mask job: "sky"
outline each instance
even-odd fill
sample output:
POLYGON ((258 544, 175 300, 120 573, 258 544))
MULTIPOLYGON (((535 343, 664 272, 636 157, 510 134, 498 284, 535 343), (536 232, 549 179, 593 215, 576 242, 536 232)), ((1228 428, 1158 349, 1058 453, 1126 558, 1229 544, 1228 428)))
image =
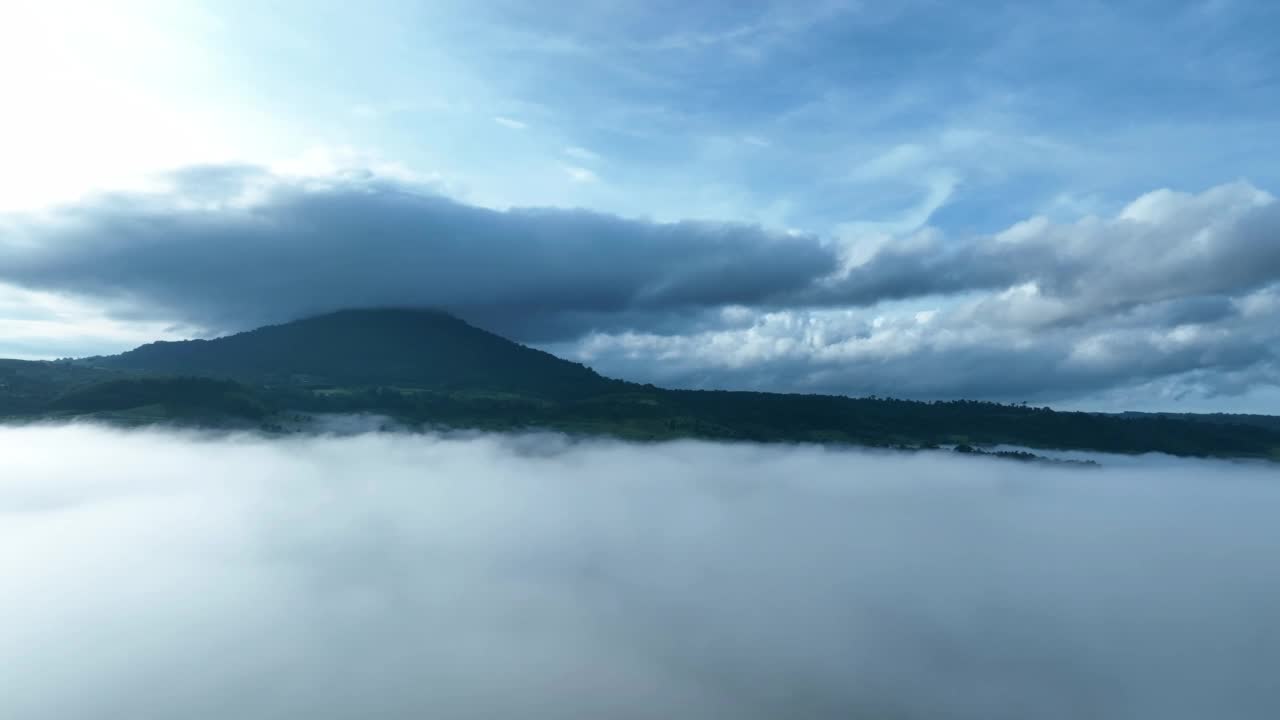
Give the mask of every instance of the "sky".
POLYGON ((1280 710, 1280 577, 1274 568, 1280 491, 1274 469, 1246 463, 1156 457, 1102 457, 1102 468, 1056 467, 930 452, 908 454, 753 444, 571 442, 562 436, 361 434, 275 438, 65 425, 0 428, 6 472, 0 476, 0 688, 0 716, 28 720, 87 720, 101 718, 493 718, 917 718, 944 720, 1274 718, 1280 710))
POLYGON ((1271 37, 1280 6, 1263 0, 1084 2, 537 2, 93 2, 0 0, 0 353, 34 359, 117 352, 152 339, 210 336, 353 305, 430 305, 615 376, 671 385, 926 398, 982 398, 1070 408, 1272 412, 1280 398, 1280 165, 1280 48, 1271 37))

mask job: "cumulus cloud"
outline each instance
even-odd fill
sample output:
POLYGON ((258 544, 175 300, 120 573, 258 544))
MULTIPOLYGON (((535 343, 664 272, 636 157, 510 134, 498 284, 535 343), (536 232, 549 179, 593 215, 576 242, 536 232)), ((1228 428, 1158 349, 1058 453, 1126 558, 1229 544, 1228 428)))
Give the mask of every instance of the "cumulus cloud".
POLYGON ((1242 182, 1193 195, 1161 191, 1142 196, 1113 218, 1090 217, 1065 225, 1036 217, 992 236, 953 241, 933 231, 856 247, 843 271, 816 282, 794 308, 763 310, 744 321, 737 312, 725 313, 736 321, 681 334, 644 331, 594 333, 582 343, 560 345, 559 351, 626 373, 677 384, 932 397, 974 397, 1053 400, 1164 378, 1166 399, 1187 393, 1232 394, 1280 382, 1280 307, 1273 302, 1280 292, 1280 206, 1271 195, 1242 182), (643 358, 663 357, 663 364, 644 363, 643 358))
POLYGON ((877 717, 981 719, 1274 717, 1280 705, 1272 675, 1280 656, 1280 580, 1273 571, 1280 495, 1268 467, 1148 458, 1117 460, 1101 470, 1054 469, 937 454, 896 455, 752 445, 571 443, 557 437, 370 435, 282 440, 73 427, 0 428, 5 470, 0 483, 0 666, 5 667, 0 715, 28 720, 127 717, 241 718, 298 717, 772 718, 877 717))
MULTIPOLYGON (((592 363, 605 373, 690 386, 1049 401, 1165 380, 1170 396, 1248 392, 1279 377, 1276 293, 1280 290, 1280 202, 1242 181, 1191 194, 1162 190, 1143 195, 1110 217, 1089 216, 1070 223, 1035 217, 988 236, 950 237, 935 229, 841 240, 714 222, 654 223, 583 211, 546 209, 491 210, 459 203, 408 182, 352 172, 323 178, 288 178, 250 167, 204 167, 173 174, 166 192, 107 195, 53 211, 0 218, 0 280, 39 290, 78 295, 102 304, 117 316, 162 317, 223 332, 349 306, 427 305, 445 308, 490 330, 592 363)), ((596 177, 587 167, 565 166, 584 181, 596 177)))
POLYGON ((1016 286, 1035 287, 1039 296, 1063 302, 1059 313, 1045 318, 1046 323, 1081 320, 1143 304, 1182 298, 1245 292, 1276 281, 1280 274, 1280 245, 1272 241, 1280 229, 1280 205, 1272 195, 1241 182, 1216 187, 1197 195, 1161 190, 1137 198, 1112 219, 1090 216, 1074 223, 1053 223, 1042 217, 1031 218, 994 235, 956 243, 934 236, 919 236, 915 242, 886 244, 867 261, 848 269, 830 291, 835 296, 861 302, 972 290, 1001 290, 1016 286))
MULTIPOLYGON (((1280 311, 1264 300, 1275 295, 1274 289, 1234 299, 1156 305, 1071 326, 1028 327, 988 306, 1007 302, 999 296, 937 304, 905 303, 868 311, 838 310, 792 310, 757 313, 726 312, 723 326, 709 321, 680 335, 655 332, 595 333, 579 342, 554 344, 548 349, 624 376, 679 386, 880 395, 926 399, 971 398, 1053 401, 1160 380, 1145 402, 1173 402, 1189 393, 1202 397, 1237 395, 1280 382, 1280 311)), ((1030 304, 1004 310, 1034 312, 1030 304)))

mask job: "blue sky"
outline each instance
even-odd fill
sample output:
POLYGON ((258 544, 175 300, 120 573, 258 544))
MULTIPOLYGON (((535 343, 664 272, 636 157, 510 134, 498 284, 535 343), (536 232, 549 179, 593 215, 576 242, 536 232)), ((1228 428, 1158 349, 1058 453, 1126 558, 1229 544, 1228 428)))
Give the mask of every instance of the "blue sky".
MULTIPOLYGON (((749 226, 834 248, 845 264, 926 244, 931 259, 968 247, 986 258, 991 239, 1026 221, 1046 222, 1068 235, 1090 216, 1114 221, 1143 196, 1168 188, 1201 209, 1202 230, 1237 211, 1195 200, 1216 187, 1246 187, 1232 198, 1276 191, 1280 129, 1280 6, 1267 2, 732 2, 612 2, 257 3, 10 3, 0 26, 0 78, 10 90, 0 134, 0 208, 28 245, 41 242, 31 216, 89 212, 114 190, 117 204, 194 191, 190 182, 175 190, 171 172, 191 166, 253 166, 289 180, 369 177, 480 209, 539 208, 582 209, 642 222, 699 221, 749 226)), ((118 350, 151 333, 224 332, 181 306, 122 309, 84 287, 0 276, 0 354, 40 356, 118 350)), ((1024 267, 1002 287, 964 282, 956 289, 838 303, 772 299, 696 308, 719 316, 717 333, 768 326, 782 312, 794 323, 871 322, 932 312, 952 316, 969 304, 1034 281, 1037 293, 1107 313, 1139 303, 1213 297, 1259 308, 1269 300, 1267 279, 1131 298, 1118 289, 1111 304, 1050 293, 1044 279, 1024 267)), ((1188 372, 1224 377, 1243 368, 1205 359, 1058 392, 1048 378, 1041 396, 1057 401, 1256 409, 1271 402, 1272 366, 1250 381, 1191 383, 1188 372)), ((628 373, 654 364, 635 348, 672 348, 708 329, 601 322, 547 345, 628 373)), ((843 381, 827 366, 779 367, 744 375, 745 359, 693 361, 702 351, 669 357, 667 381, 853 392, 887 388, 843 381)), ((1224 247, 1278 242, 1268 233, 1224 247)), ((742 348, 749 338, 730 334, 713 340, 742 348)), ((1153 258, 1163 252, 1157 232, 1148 241, 1153 258)), ((1160 280, 1175 289, 1186 282, 1175 273, 1160 280)), ((1025 337, 1045 337, 1056 329, 1023 330, 1025 337)), ((919 392, 951 394, 942 382, 919 392)), ((1225 328, 1201 322, 1193 333, 1225 328)))

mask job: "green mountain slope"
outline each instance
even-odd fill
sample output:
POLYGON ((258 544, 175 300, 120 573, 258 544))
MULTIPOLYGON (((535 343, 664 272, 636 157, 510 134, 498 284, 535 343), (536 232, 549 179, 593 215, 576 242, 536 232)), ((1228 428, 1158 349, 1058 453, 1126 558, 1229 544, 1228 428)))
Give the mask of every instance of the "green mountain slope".
POLYGON ((436 311, 392 309, 343 311, 211 340, 151 343, 120 355, 67 362, 0 361, 0 418, 85 417, 132 423, 161 422, 284 429, 302 413, 365 412, 388 415, 410 425, 505 430, 538 428, 639 439, 708 438, 732 440, 843 443, 885 447, 927 447, 937 445, 1005 445, 1127 453, 1162 452, 1174 455, 1280 459, 1280 427, 1255 416, 1234 423, 1231 416, 1095 414, 966 401, 930 403, 898 400, 747 392, 670 390, 605 378, 588 368, 518 344, 436 311))
POLYGON ((0 359, 0 417, 43 413, 48 410, 59 397, 75 389, 118 377, 122 374, 67 361, 27 361, 0 359))
POLYGON ((96 365, 107 368, 155 373, 227 377, 249 382, 301 385, 382 385, 454 390, 510 392, 551 399, 603 392, 615 384, 582 366, 512 342, 472 326, 455 317, 436 311, 399 309, 342 311, 211 340, 151 343, 117 356, 96 359, 96 365))
POLYGON ((273 412, 267 402, 252 388, 232 381, 198 377, 150 377, 110 379, 75 388, 54 398, 48 405, 52 410, 85 413, 118 412, 133 410, 142 407, 163 409, 162 415, 167 418, 190 417, 197 419, 224 416, 251 418, 262 418, 273 412))

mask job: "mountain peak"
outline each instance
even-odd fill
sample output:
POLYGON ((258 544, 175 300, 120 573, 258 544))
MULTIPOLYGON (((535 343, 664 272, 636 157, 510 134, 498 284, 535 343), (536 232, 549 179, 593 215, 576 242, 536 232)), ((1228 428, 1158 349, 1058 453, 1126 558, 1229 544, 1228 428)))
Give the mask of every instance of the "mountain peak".
POLYGON ((581 365, 514 342, 471 325, 439 309, 401 307, 344 309, 215 339, 151 343, 122 354, 100 360, 97 364, 120 369, 176 374, 221 376, 254 381, 352 385, 398 385, 437 389, 488 390, 551 397, 595 391, 612 382, 581 365))

